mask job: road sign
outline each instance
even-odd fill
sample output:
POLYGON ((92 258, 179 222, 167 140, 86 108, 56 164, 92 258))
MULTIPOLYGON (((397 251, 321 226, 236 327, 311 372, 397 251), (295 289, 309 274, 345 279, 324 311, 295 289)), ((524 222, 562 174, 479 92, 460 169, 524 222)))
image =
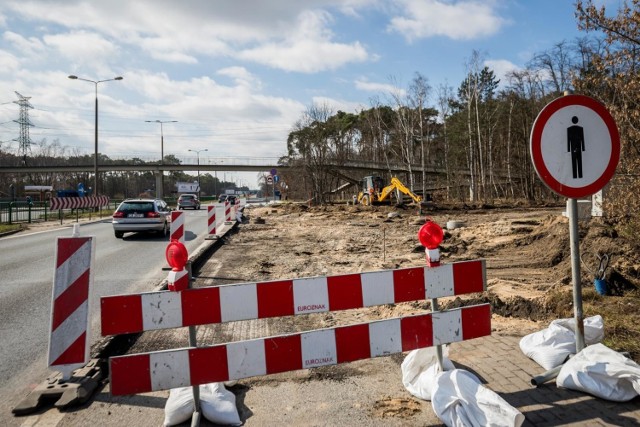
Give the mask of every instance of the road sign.
POLYGON ((592 195, 604 187, 614 174, 620 157, 620 142, 618 130, 613 118, 604 106, 592 98, 581 95, 568 95, 556 99, 543 108, 534 122, 530 139, 532 161, 539 177, 550 189, 563 196, 570 198, 579 198, 592 195))
POLYGON ((274 182, 277 182, 275 183, 279 182, 279 175, 274 175, 273 180, 274 178, 274 182))
POLYGON ((266 180, 267 184, 273 184, 273 176, 270 175, 266 177, 266 180))
POLYGON ((270 172, 271 176, 273 176, 277 175, 277 171, 276 168, 272 168, 270 172))

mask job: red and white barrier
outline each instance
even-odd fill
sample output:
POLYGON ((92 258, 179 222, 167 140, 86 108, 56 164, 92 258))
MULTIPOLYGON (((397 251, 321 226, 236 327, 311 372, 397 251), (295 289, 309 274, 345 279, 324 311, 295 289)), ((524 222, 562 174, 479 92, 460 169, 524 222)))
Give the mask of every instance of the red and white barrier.
POLYGON ((208 232, 209 236, 216 235, 216 209, 215 205, 209 205, 207 206, 208 218, 208 232))
POLYGON ((116 395, 133 394, 215 382, 226 381, 341 363, 393 354, 430 346, 450 343, 490 335, 490 304, 485 304, 441 312, 431 313, 300 333, 197 348, 188 348, 110 358, 110 374, 111 394, 116 395))
POLYGON ((58 370, 62 373, 64 379, 68 379, 72 371, 86 364, 89 359, 89 342, 88 331, 89 311, 90 307, 89 303, 93 279, 93 256, 95 252, 95 239, 91 237, 58 237, 56 245, 55 265, 48 358, 48 366, 58 370))
POLYGON ((171 213, 170 236, 170 240, 176 240, 184 244, 185 240, 185 228, 184 224, 185 218, 184 212, 180 211, 172 211, 171 213))
POLYGON ((227 199, 224 203, 225 217, 225 221, 227 222, 231 222, 232 220, 231 209, 230 204, 227 199))
POLYGON ((86 208, 107 206, 109 203, 109 196, 87 196, 83 197, 53 197, 50 201, 50 210, 63 209, 67 209, 86 208))
POLYGON ((197 288, 178 293, 162 291, 131 295, 106 296, 101 298, 102 316, 102 336, 138 332, 145 330, 171 328, 204 324, 342 310, 481 292, 486 290, 485 260, 475 260, 448 264, 435 268, 419 267, 323 277, 314 277, 286 280, 197 288))

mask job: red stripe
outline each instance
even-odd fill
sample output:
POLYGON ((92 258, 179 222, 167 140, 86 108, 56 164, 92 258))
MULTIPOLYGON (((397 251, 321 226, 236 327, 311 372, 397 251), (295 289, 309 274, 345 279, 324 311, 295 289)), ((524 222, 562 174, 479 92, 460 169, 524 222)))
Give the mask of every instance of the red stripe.
POLYGON ((361 324, 356 325, 336 328, 335 333, 337 359, 338 363, 341 363, 358 360, 367 359, 371 357, 370 348, 369 324, 361 324))
POLYGON ((410 301, 422 300, 426 297, 424 273, 424 267, 419 267, 417 268, 412 268, 395 270, 393 271, 394 283, 394 300, 396 303, 410 301))
POLYGON ((264 339, 266 370, 267 374, 279 373, 302 369, 302 360, 301 339, 301 335, 294 335, 271 338, 264 339))
POLYGON ((188 350, 189 358, 190 380, 192 385, 197 385, 215 382, 228 381, 229 379, 226 345, 220 345, 216 346, 188 350))
POLYGON ((175 229, 171 236, 171 240, 172 239, 180 240, 182 237, 184 233, 184 227, 185 226, 181 225, 176 229, 175 229))
POLYGON ((101 297, 101 332, 103 336, 130 333, 139 332, 143 330, 141 295, 124 295, 120 296, 101 297))
POLYGON ((452 264, 453 271, 454 289, 455 295, 465 294, 484 291, 484 282, 483 265, 482 261, 469 261, 452 264))
POLYGON ((137 355, 114 357, 110 359, 110 390, 112 395, 126 395, 147 392, 151 390, 150 359, 150 354, 139 354, 137 355))
POLYGON ((56 268, 60 267, 60 266, 79 250, 85 243, 91 239, 90 237, 59 237, 57 243, 57 251, 56 268))
POLYGON ((329 310, 345 310, 355 308, 361 308, 363 304, 362 287, 360 274, 349 274, 351 275, 331 276, 327 277, 327 282, 329 305, 329 310))
POLYGON ((81 304, 87 301, 89 288, 89 280, 90 270, 86 270, 82 275, 54 300, 53 304, 52 323, 52 331, 56 330, 72 313, 76 311, 81 304))
POLYGON ((212 288, 188 289, 181 292, 181 302, 182 306, 183 326, 197 325, 217 323, 221 323, 221 312, 219 291, 219 287, 210 287, 212 288))
POLYGON ((70 364, 84 363, 85 361, 86 332, 83 332, 56 360, 51 363, 51 366, 54 366, 70 364))
POLYGON ((295 315, 294 307, 293 280, 286 280, 284 281, 278 281, 258 283, 256 285, 258 309, 258 318, 263 318, 295 315))
POLYGON ((432 314, 427 314, 425 315, 421 315, 403 318, 401 320, 401 327, 402 351, 408 351, 420 348, 433 346, 433 331, 432 314))
POLYGON ((479 337, 486 336, 491 334, 491 315, 490 304, 482 304, 484 305, 473 306, 464 308, 461 313, 463 334, 463 340, 466 340, 479 337))

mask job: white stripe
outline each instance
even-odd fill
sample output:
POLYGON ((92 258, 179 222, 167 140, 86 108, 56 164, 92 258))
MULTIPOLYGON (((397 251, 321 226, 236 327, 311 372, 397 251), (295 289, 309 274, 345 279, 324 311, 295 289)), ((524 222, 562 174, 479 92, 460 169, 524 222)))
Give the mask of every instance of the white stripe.
POLYGON ((394 302, 393 272, 389 270, 390 271, 386 271, 363 273, 361 275, 361 279, 363 299, 364 306, 371 306, 387 304, 394 302))
POLYGON ((455 309, 450 311, 434 312, 432 313, 433 335, 433 345, 437 345, 462 341, 462 330, 461 309, 455 309))
MULTIPOLYGON (((88 318, 88 302, 84 301, 81 305, 62 322, 55 330, 51 331, 49 346, 49 367, 56 360, 87 330, 88 318)), ((89 337, 87 332, 85 344, 84 360, 76 361, 80 363, 88 361, 88 349, 89 337)))
POLYGON ((450 296, 454 295, 453 264, 446 264, 437 267, 429 268, 425 268, 425 288, 426 294, 425 298, 428 299, 450 296))
POLYGON ((257 296, 256 283, 223 286, 219 286, 220 292, 221 321, 226 322, 238 320, 253 319, 258 318, 257 296))
POLYGON ((321 312, 329 311, 327 281, 327 277, 310 277, 312 278, 293 279, 294 310, 295 314, 321 312))
MULTIPOLYGON (((84 273, 91 267, 91 256, 92 242, 93 238, 89 238, 86 242, 62 264, 56 268, 54 282, 53 298, 56 299, 84 273)), ((59 247, 66 238, 57 238, 56 264, 58 256, 59 247)))
POLYGON ((174 328, 182 326, 182 316, 181 293, 177 292, 155 292, 153 293, 145 293, 141 294, 141 300, 143 324, 143 330, 147 331, 166 328, 174 328))
MULTIPOLYGON (((151 386, 153 391, 189 386, 191 382, 190 377, 188 349, 175 350, 156 352, 150 354, 150 364, 151 386)), ((130 373, 133 375, 138 375, 141 373, 130 373)))
POLYGON ((401 324, 400 319, 389 319, 387 320, 373 322, 369 324, 370 350, 371 357, 376 357, 402 352, 401 333, 401 324))
POLYGON ((306 369, 314 367, 337 364, 337 355, 335 335, 335 330, 319 330, 301 334, 302 360, 302 367, 306 369))
POLYGON ((266 375, 266 359, 263 339, 230 343, 226 345, 227 350, 228 370, 230 380, 239 379, 255 376, 259 376, 266 375))

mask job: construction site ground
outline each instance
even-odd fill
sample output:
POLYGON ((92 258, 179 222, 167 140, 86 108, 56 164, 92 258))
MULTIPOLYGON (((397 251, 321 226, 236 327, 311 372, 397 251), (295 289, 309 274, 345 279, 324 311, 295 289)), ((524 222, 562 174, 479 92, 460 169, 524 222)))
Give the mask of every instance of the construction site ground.
MULTIPOLYGON (((313 207, 294 203, 245 208, 246 221, 225 237, 225 242, 196 274, 195 287, 313 276, 322 276, 425 265, 425 253, 416 236, 426 217, 445 227, 448 221, 459 221, 460 228, 446 230, 441 249, 443 263, 476 259, 486 259, 488 292, 467 297, 440 299, 441 308, 488 301, 492 304, 492 336, 451 344, 448 354, 456 366, 474 372, 488 389, 492 389, 526 416, 525 426, 588 425, 640 426, 640 396, 627 403, 614 403, 575 391, 558 388, 554 380, 536 389, 529 380, 545 371, 521 352, 517 343, 523 335, 545 328, 552 319, 573 316, 568 219, 562 215, 563 206, 539 207, 448 207, 419 212, 416 207, 330 205, 313 207)), ((390 426, 441 425, 429 402, 412 397, 403 387, 400 364, 406 355, 399 355, 242 380, 229 389, 235 394, 241 419, 248 426, 294 425, 315 426, 390 426)), ((585 316, 601 314, 605 321, 605 338, 616 332, 607 324, 622 315, 630 326, 626 332, 633 343, 640 334, 636 274, 640 269, 640 257, 629 243, 617 235, 599 218, 581 224, 581 249, 583 253, 585 316), (595 248, 611 254, 610 296, 599 296, 592 287, 592 276, 595 248)), ((342 325, 429 311, 429 301, 425 301, 327 313, 202 326, 196 331, 199 346, 342 325)), ((61 416, 58 426, 100 425, 161 426, 168 392, 164 391, 125 397, 111 397, 107 384, 89 405, 61 416)), ((182 347, 188 344, 188 331, 184 329, 146 332, 128 352, 132 353, 182 347)), ((631 355, 638 362, 640 354, 632 350, 631 355)))

